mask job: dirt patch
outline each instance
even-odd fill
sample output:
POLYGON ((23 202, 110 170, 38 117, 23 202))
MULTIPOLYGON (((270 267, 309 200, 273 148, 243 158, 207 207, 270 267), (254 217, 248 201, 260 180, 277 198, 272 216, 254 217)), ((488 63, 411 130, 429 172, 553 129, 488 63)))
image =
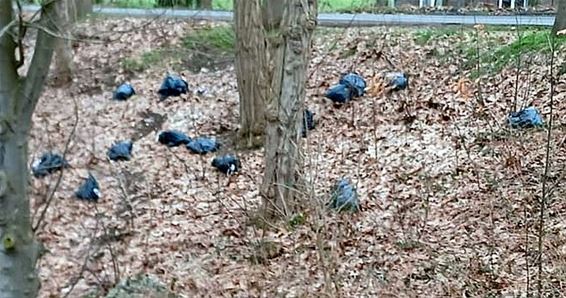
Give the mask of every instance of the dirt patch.
POLYGON ((134 132, 131 138, 134 142, 146 136, 150 133, 159 131, 163 125, 167 118, 166 115, 150 112, 142 112, 138 114, 143 118, 135 124, 134 128, 134 132))

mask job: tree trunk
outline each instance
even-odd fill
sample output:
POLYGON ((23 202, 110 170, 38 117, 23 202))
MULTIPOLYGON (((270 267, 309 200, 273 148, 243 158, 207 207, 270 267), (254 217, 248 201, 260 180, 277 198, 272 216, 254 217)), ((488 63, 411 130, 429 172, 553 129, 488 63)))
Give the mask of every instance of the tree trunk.
POLYGON ((234 13, 236 44, 235 67, 238 84, 238 90, 240 101, 240 116, 239 139, 240 146, 249 147, 256 147, 262 144, 265 127, 264 110, 264 103, 269 85, 266 75, 267 71, 267 55, 265 42, 265 31, 262 25, 262 15, 261 4, 262 0, 234 0, 234 13))
POLYGON ((73 23, 81 20, 87 16, 89 14, 93 12, 93 5, 92 0, 77 0, 73 1, 70 1, 75 5, 71 6, 71 11, 73 12, 72 17, 72 19, 73 23))
MULTIPOLYGON (((40 251, 38 243, 34 241, 30 216, 30 205, 28 193, 28 138, 31 125, 31 118, 48 72, 56 40, 48 32, 57 32, 58 15, 54 2, 49 2, 43 6, 41 19, 38 25, 47 30, 38 30, 35 52, 25 79, 19 78, 17 71, 17 64, 14 56, 16 45, 10 34, 5 34, 0 37, 0 103, 0 236, 2 241, 0 245, 0 296, 5 298, 36 297, 39 287, 39 283, 35 268, 40 251)), ((4 28, 14 19, 11 0, 0 0, 0 28, 4 28)))
POLYGON ((271 91, 266 98, 266 120, 265 169, 264 178, 261 188, 261 194, 264 200, 264 208, 266 217, 280 216, 288 216, 302 208, 299 194, 302 163, 300 130, 302 126, 307 68, 309 63, 312 34, 316 25, 317 9, 316 0, 271 0, 271 11, 268 15, 268 24, 271 29, 267 35, 270 55, 270 62, 269 77, 271 84, 271 91), (282 9, 277 8, 278 4, 282 5, 282 9))
POLYGON ((200 3, 200 8, 202 9, 211 10, 212 8, 212 0, 201 0, 200 3))
POLYGON ((566 28, 566 0, 559 0, 557 5, 557 11, 554 25, 553 29, 553 33, 555 33, 555 35, 558 31, 565 30, 566 28))
POLYGON ((92 12, 92 0, 60 0, 57 5, 61 13, 62 22, 62 37, 57 41, 55 60, 55 74, 54 83, 58 86, 62 86, 72 82, 74 66, 73 60, 72 33, 72 29, 75 22, 85 17, 87 14, 92 12))

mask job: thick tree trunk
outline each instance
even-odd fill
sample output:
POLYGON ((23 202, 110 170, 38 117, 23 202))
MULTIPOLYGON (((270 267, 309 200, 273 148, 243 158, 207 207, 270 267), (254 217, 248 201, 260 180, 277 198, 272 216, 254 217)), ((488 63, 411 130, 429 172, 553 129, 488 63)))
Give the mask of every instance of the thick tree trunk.
MULTIPOLYGON (((35 270, 36 264, 40 251, 38 243, 34 241, 30 216, 30 204, 28 194, 28 138, 31 125, 31 117, 42 89, 52 57, 55 40, 48 32, 56 32, 56 25, 58 18, 54 4, 50 3, 43 8, 41 19, 38 25, 48 30, 39 30, 36 43, 36 49, 25 80, 18 77, 14 54, 16 45, 10 34, 4 34, 0 39, 0 202, 0 284, 0 296, 4 298, 36 297, 39 287, 39 283, 35 270)), ((12 0, 0 0, 0 33, 13 19, 12 0)))
POLYGON ((238 81, 238 89, 240 101, 240 124, 239 133, 240 145, 246 147, 255 147, 262 144, 265 127, 264 108, 264 103, 269 85, 266 75, 267 71, 267 62, 268 56, 266 51, 265 38, 265 31, 262 25, 262 15, 261 4, 262 0, 234 0, 234 12, 236 43, 235 67, 238 81))
POLYGON ((566 0, 559 0, 558 3, 557 11, 554 25, 553 29, 553 33, 557 33, 558 31, 565 30, 566 28, 566 0))
POLYGON ((85 17, 87 14, 92 12, 92 0, 61 0, 57 2, 58 8, 61 13, 62 22, 62 35, 57 43, 55 59, 55 69, 56 71, 54 80, 56 86, 62 86, 72 82, 74 66, 73 60, 72 33, 72 29, 75 22, 85 17))
POLYGON ((268 34, 268 43, 271 55, 270 63, 273 67, 269 70, 271 85, 271 91, 266 100, 266 118, 267 122, 265 152, 265 171, 261 192, 267 217, 289 215, 302 208, 299 195, 302 164, 300 141, 306 82, 306 74, 310 57, 311 39, 316 23, 317 12, 316 1, 298 0, 271 0, 276 4, 281 4, 283 9, 270 11, 268 24, 271 29, 268 34), (277 11, 283 12, 281 20, 277 11))

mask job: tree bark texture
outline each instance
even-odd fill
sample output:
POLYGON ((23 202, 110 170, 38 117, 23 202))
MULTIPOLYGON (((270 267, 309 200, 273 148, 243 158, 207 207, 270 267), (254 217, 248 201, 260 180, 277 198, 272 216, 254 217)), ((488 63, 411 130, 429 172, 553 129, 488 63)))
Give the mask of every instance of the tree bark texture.
POLYGON ((72 33, 73 25, 79 20, 85 17, 87 14, 92 12, 92 0, 60 0, 56 2, 60 12, 62 25, 60 30, 61 32, 60 37, 57 42, 55 58, 55 75, 54 79, 55 85, 60 86, 65 85, 72 82, 74 69, 73 56, 73 40, 72 33))
POLYGON ((559 31, 564 30, 566 29, 566 0, 559 0, 557 5, 557 10, 553 31, 555 33, 559 31))
MULTIPOLYGON (((26 78, 20 78, 17 73, 17 64, 14 54, 17 45, 11 34, 5 34, 0 37, 0 223, 0 296, 4 298, 36 297, 39 287, 39 282, 35 269, 40 250, 38 243, 34 241, 30 216, 30 203, 28 193, 28 139, 32 116, 48 72, 56 39, 46 32, 57 32, 58 14, 54 3, 50 2, 42 8, 41 19, 38 24, 48 30, 38 30, 35 51, 26 78)), ((0 0, 0 31, 13 22, 14 18, 11 0, 0 0)))
POLYGON ((68 0, 59 0, 56 5, 61 15, 61 35, 57 41, 55 56, 55 66, 54 83, 58 86, 62 86, 72 82, 72 77, 74 65, 73 60, 73 53, 71 35, 71 29, 72 23, 71 12, 72 1, 68 0))
POLYGON ((254 147, 263 144, 263 137, 265 128, 264 107, 265 98, 270 84, 266 77, 268 56, 265 37, 265 31, 262 24, 263 23, 261 0, 234 0, 234 12, 236 43, 235 68, 237 76, 238 86, 240 114, 239 143, 245 147, 254 147))
POLYGON ((271 83, 270 92, 266 98, 266 120, 265 169, 261 192, 267 217, 290 215, 305 206, 300 203, 300 181, 302 165, 300 132, 302 124, 307 70, 309 64, 312 34, 316 26, 317 10, 317 1, 301 0, 271 0, 283 5, 281 22, 277 19, 279 14, 276 10, 269 14, 272 28, 268 33, 268 40, 270 59, 269 79, 271 83))

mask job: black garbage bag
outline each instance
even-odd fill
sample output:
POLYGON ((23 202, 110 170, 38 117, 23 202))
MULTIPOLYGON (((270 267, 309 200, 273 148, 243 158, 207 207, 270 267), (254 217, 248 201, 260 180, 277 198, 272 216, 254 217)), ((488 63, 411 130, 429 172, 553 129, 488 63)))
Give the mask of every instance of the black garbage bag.
POLYGON ((199 137, 194 139, 193 139, 185 146, 193 153, 200 154, 204 154, 218 150, 220 146, 220 144, 214 139, 206 137, 199 137))
POLYGON ((336 103, 345 103, 351 100, 353 96, 352 90, 351 88, 347 86, 342 84, 338 84, 333 86, 326 91, 325 96, 325 97, 330 99, 331 100, 336 103))
POLYGON ((513 112, 508 115, 507 122, 511 127, 516 128, 528 128, 538 126, 542 126, 543 122, 542 118, 538 110, 534 107, 529 107, 517 112, 513 112))
POLYGON ((305 109, 303 115, 302 138, 303 137, 307 137, 308 132, 314 129, 315 127, 314 117, 314 113, 307 109, 305 109))
POLYGON ((115 100, 119 100, 121 101, 126 100, 135 94, 136 94, 134 89, 131 84, 127 83, 125 83, 121 85, 117 87, 118 88, 114 91, 113 98, 115 100))
POLYGON ((353 97, 359 97, 364 95, 365 93, 366 83, 364 79, 359 75, 355 73, 349 73, 345 75, 339 80, 339 84, 341 84, 349 87, 353 92, 353 97))
POLYGON ((225 154, 227 155, 218 156, 213 159, 212 164, 212 165, 220 171, 228 175, 231 175, 237 172, 241 169, 241 163, 239 159, 235 156, 230 154, 225 154))
POLYGON ((326 91, 325 96, 331 100, 336 103, 345 103, 356 97, 362 96, 365 92, 366 84, 365 80, 359 75, 355 73, 347 73, 341 77, 338 84, 333 86, 326 91))
POLYGON ((330 203, 330 207, 339 211, 359 211, 359 201, 356 188, 352 186, 351 182, 346 179, 342 178, 338 182, 332 189, 332 194, 330 203))
POLYGON ((165 145, 169 147, 174 147, 188 144, 191 140, 190 138, 183 133, 179 131, 175 130, 168 130, 166 131, 162 131, 158 136, 158 142, 165 145))
POLYGON ((387 83, 387 86, 391 88, 392 91, 398 91, 403 90, 407 88, 409 83, 408 75, 402 72, 393 72, 385 74, 385 78, 387 83))
POLYGON ((100 200, 101 194, 99 186, 99 185, 97 181, 94 176, 90 173, 89 172, 89 176, 87 178, 75 193, 76 197, 79 199, 83 200, 97 202, 99 198, 100 200))
POLYGON ((32 165, 32 172, 35 178, 39 178, 44 177, 50 174, 63 168, 68 168, 69 166, 68 162, 61 155, 51 152, 47 152, 42 155, 40 159, 36 160, 32 165))
POLYGON ((163 100, 171 96, 179 96, 188 92, 188 83, 179 76, 171 75, 167 75, 159 88, 158 93, 160 96, 160 100, 163 100))
POLYGON ((119 161, 127 161, 131 159, 131 154, 133 147, 133 143, 130 139, 126 141, 121 141, 116 143, 110 147, 107 153, 107 155, 110 160, 119 161))

